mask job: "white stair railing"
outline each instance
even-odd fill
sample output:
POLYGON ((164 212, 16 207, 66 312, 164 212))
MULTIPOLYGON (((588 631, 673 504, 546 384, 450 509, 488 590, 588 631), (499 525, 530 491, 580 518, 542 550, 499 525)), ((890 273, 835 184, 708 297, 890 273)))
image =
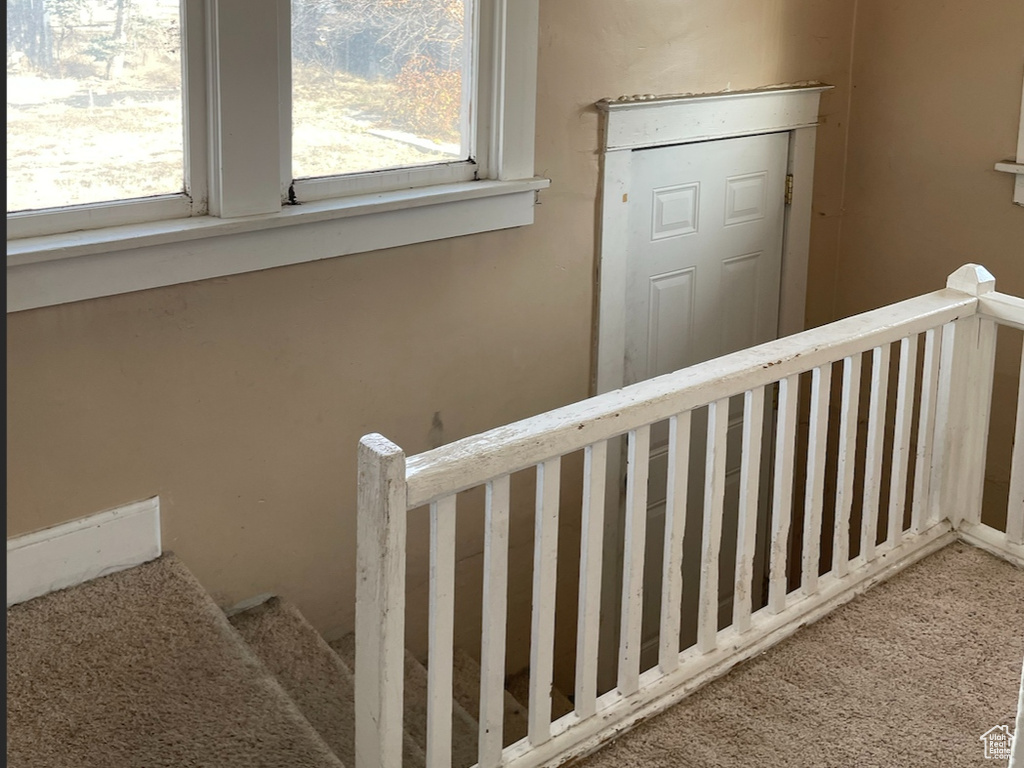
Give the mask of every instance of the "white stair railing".
MULTIPOLYGON (((985 269, 969 264, 950 276, 947 288, 605 394, 410 457, 380 435, 365 436, 360 444, 356 635, 356 768, 397 768, 401 765, 406 515, 412 509, 430 505, 430 610, 427 766, 451 768, 452 664, 456 495, 477 486, 485 487, 479 755, 480 768, 550 766, 579 755, 661 709, 903 567, 953 540, 959 525, 974 542, 1024 562, 1024 446, 1019 438, 1015 449, 1010 510, 1005 533, 979 523, 996 322, 1024 328, 1024 301, 994 293, 994 282, 985 269), (514 745, 502 746, 509 562, 510 476, 531 467, 536 477, 528 735, 514 745), (553 679, 561 458, 578 451, 584 452, 574 711, 552 723, 550 692, 553 679), (626 436, 627 461, 617 687, 599 696, 596 681, 608 443, 626 436), (658 663, 644 670, 640 650, 651 425, 669 424, 658 663), (730 397, 744 399, 739 493, 731 622, 719 629, 720 574, 730 397), (771 501, 767 605, 754 603, 752 583, 762 459, 763 406, 768 388, 777 388, 778 405, 771 501), (687 487, 704 484, 696 644, 680 649, 684 540, 697 534, 686 529, 687 487), (856 487, 858 402, 865 355, 871 367, 863 487, 856 487), (690 477, 691 414, 700 408, 708 413, 704 476, 690 477), (796 466, 801 374, 811 376, 806 463, 796 466), (830 400, 838 402, 838 440, 833 482, 826 483, 830 400), (825 487, 835 487, 833 527, 823 531, 825 487), (861 491, 861 528, 852 534, 858 552, 851 558, 851 523, 857 491, 861 491), (886 452, 885 425, 890 395, 895 396, 892 448, 886 452), (799 552, 789 544, 794 513, 801 515, 803 536, 799 552), (807 473, 801 505, 793 490, 796 471, 807 473), (822 541, 833 547, 830 570, 823 574, 822 541), (896 344, 899 364, 890 394, 890 357, 896 344), (841 373, 841 391, 832 393, 832 367, 841 373), (889 522, 878 531, 883 499, 889 522), (909 526, 903 526, 909 496, 909 526)), ((1016 430, 1022 435, 1023 406, 1016 430)))
POLYGON ((1018 698, 1017 713, 1015 721, 1015 726, 1008 768, 1024 768, 1024 667, 1022 667, 1022 673, 1021 684, 1018 698))

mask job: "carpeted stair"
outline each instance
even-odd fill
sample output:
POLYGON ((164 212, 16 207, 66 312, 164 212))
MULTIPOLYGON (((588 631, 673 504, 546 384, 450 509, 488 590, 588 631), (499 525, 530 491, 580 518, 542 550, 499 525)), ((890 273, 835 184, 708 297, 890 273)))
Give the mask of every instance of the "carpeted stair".
POLYGON ((28 768, 178 768, 196 766, 227 768, 339 768, 343 765, 277 681, 229 623, 225 615, 182 564, 168 554, 161 559, 9 608, 7 615, 7 765, 28 768))
MULTIPOLYGON (((354 638, 351 634, 329 645, 294 606, 276 597, 227 617, 174 555, 166 555, 155 561, 8 609, 8 723, 7 764, 26 768, 170 766, 337 768, 354 765, 354 638)), ((468 653, 455 649, 453 677, 453 768, 466 768, 476 763, 480 667, 468 653)), ((426 668, 406 653, 404 765, 416 768, 426 763, 426 668)), ((504 741, 509 745, 526 735, 526 710, 512 694, 506 693, 504 741)), ((568 700, 556 693, 555 712, 568 700)), ((522 677, 509 682, 521 686, 522 677)))
MULTIPOLYGON (((352 768, 353 700, 352 637, 328 645, 294 607, 277 597, 228 618, 180 562, 168 554, 156 561, 9 608, 7 615, 7 766, 34 768, 352 768)), ((953 544, 805 629, 576 764, 588 768, 736 768, 750 766, 969 766, 985 764, 978 738, 990 727, 1013 724, 1024 643, 1024 571, 963 544, 953 544)), ((456 651, 453 693, 453 752, 458 768, 474 764, 480 669, 468 653, 456 651)), ((410 654, 407 658, 405 765, 424 765, 426 671, 410 654)), ((526 674, 507 680, 505 743, 513 743, 526 733, 526 674)), ((555 690, 552 697, 553 716, 563 714, 572 704, 555 690)))

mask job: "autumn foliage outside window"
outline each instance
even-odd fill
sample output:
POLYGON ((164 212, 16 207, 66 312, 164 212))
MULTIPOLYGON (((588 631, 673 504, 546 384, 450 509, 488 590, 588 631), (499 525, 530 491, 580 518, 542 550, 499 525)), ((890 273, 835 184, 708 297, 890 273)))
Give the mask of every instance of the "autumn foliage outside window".
POLYGON ((298 178, 465 159, 469 156, 468 136, 463 133, 468 106, 463 87, 463 67, 472 50, 466 34, 469 3, 462 0, 292 0, 293 112, 293 174, 298 178))
POLYGON ((177 193, 184 190, 184 151, 180 17, 179 0, 7 0, 7 211, 28 210, 177 193))

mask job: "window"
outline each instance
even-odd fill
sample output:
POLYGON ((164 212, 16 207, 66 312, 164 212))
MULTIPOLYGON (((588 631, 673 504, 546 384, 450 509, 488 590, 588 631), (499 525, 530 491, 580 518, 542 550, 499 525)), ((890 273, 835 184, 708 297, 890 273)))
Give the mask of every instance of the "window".
POLYGON ((8 312, 17 310, 530 223, 536 192, 548 183, 533 176, 533 138, 538 0, 182 0, 34 0, 8 0, 8 93, 22 93, 22 103, 9 106, 8 145, 22 148, 8 158, 8 312))
POLYGON ((7 0, 7 210, 40 209, 184 192, 184 154, 179 14, 179 0, 66 0, 41 3, 28 0, 7 0))
POLYGON ((296 179, 469 160, 472 156, 470 130, 472 72, 468 68, 473 40, 472 3, 461 0, 409 0, 386 2, 375 0, 291 0, 292 112, 292 173, 296 179))

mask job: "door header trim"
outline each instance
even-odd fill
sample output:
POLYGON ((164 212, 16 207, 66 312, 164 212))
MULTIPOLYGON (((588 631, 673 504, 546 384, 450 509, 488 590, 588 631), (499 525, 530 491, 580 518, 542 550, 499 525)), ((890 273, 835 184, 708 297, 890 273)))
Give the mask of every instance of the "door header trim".
POLYGON ((699 94, 632 96, 600 100, 595 106, 603 114, 601 148, 606 152, 637 149, 734 137, 762 133, 786 131, 817 125, 820 94, 835 87, 822 83, 774 85, 752 90, 699 94))

